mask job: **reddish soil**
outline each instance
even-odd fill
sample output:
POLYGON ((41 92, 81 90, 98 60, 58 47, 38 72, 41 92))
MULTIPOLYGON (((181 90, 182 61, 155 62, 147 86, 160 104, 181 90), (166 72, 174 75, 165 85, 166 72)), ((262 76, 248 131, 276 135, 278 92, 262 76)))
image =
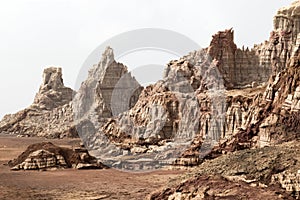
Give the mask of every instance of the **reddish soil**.
POLYGON ((18 138, 11 136, 0 135, 0 199, 23 199, 41 199, 45 200, 52 199, 107 199, 144 199, 152 192, 165 185, 172 179, 184 173, 184 171, 179 171, 163 170, 144 173, 132 173, 120 171, 114 169, 94 170, 83 170, 67 169, 51 171, 11 171, 9 167, 5 164, 10 160, 15 158, 25 150, 28 145, 41 142, 49 141, 56 145, 71 148, 79 145, 79 139, 63 139, 25 138, 18 138))

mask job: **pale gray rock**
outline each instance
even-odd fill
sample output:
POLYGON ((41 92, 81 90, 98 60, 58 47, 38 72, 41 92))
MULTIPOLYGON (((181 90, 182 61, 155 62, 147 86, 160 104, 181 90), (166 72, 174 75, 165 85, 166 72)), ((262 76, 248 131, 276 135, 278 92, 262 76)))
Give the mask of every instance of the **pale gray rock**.
POLYGON ((62 75, 62 70, 61 68, 49 67, 51 68, 46 68, 43 73, 43 82, 40 87, 39 91, 36 95, 32 106, 42 110, 51 110, 60 106, 62 106, 68 104, 72 99, 73 94, 73 90, 69 88, 64 86, 62 75))
POLYGON ((30 136, 38 136, 51 138, 74 137, 78 137, 73 122, 73 112, 71 103, 74 90, 64 86, 62 76, 62 72, 61 68, 49 67, 44 70, 43 75, 43 81, 38 92, 35 97, 33 104, 27 108, 16 113, 7 115, 0 121, 0 132, 10 134, 30 136))

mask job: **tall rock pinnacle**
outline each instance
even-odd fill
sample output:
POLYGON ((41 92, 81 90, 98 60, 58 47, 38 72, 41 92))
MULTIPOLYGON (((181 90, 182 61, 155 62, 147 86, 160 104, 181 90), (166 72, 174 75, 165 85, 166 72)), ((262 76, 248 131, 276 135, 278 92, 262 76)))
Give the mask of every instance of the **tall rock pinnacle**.
POLYGON ((61 68, 49 67, 44 70, 43 75, 43 82, 40 87, 39 91, 36 95, 34 101, 34 105, 41 109, 51 110, 51 109, 67 104, 72 100, 73 90, 67 87, 65 87, 63 82, 62 75, 62 70, 61 68))
POLYGON ((6 115, 0 123, 0 132, 30 136, 39 136, 51 138, 66 137, 76 137, 77 135, 76 131, 73 125, 73 115, 70 102, 72 101, 73 90, 63 85, 62 68, 50 67, 44 70, 43 75, 43 81, 38 92, 35 97, 33 104, 29 106, 29 107, 14 114, 6 115))

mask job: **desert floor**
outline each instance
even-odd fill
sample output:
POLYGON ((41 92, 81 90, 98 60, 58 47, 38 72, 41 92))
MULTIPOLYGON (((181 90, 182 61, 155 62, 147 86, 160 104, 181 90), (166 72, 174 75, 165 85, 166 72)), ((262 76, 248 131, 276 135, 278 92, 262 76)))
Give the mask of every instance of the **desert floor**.
POLYGON ((184 173, 183 171, 167 170, 162 170, 144 173, 138 173, 126 172, 113 169, 95 170, 84 170, 66 169, 51 171, 11 171, 6 164, 8 161, 15 158, 26 149, 28 145, 39 142, 45 141, 49 141, 54 144, 71 148, 79 145, 79 139, 61 139, 27 138, 18 138, 14 136, 0 135, 0 200, 6 199, 10 200, 21 199, 32 199, 36 200, 41 199, 69 199, 73 200, 96 199, 144 199, 152 192, 165 185, 174 178, 184 173))

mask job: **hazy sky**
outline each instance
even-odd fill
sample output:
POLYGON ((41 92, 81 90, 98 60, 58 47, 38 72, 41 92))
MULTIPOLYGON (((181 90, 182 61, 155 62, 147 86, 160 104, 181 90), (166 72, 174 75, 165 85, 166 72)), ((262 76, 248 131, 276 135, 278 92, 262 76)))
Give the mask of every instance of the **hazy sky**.
POLYGON ((96 47, 106 40, 125 31, 141 28, 160 28, 173 30, 187 36, 203 47, 208 46, 212 35, 218 31, 233 27, 235 31, 235 41, 239 47, 243 45, 252 47, 254 43, 260 43, 267 39, 272 28, 273 16, 280 7, 289 5, 292 0, 210 0, 118 0, 7 0, 0 1, 0 82, 1 95, 0 104, 0 118, 7 113, 13 113, 31 104, 41 82, 43 68, 50 66, 61 66, 63 70, 64 81, 66 85, 74 88, 76 78, 83 62, 96 47))

